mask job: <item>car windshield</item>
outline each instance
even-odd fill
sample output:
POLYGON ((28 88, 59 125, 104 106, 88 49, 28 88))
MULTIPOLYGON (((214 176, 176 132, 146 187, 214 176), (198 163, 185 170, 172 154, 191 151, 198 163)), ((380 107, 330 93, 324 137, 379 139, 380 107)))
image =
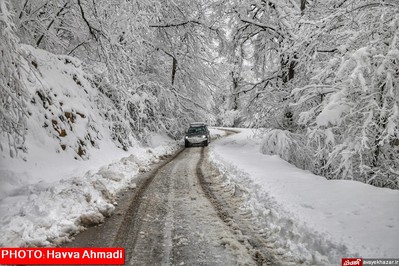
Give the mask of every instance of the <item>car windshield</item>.
POLYGON ((189 128, 187 133, 191 134, 196 133, 204 133, 205 131, 205 127, 191 127, 189 128))

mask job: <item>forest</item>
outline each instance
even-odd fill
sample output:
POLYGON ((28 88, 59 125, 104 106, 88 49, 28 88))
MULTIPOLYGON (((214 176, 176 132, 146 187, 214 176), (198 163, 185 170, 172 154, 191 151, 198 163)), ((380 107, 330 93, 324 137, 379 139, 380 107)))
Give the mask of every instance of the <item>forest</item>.
MULTIPOLYGON (((27 50, 31 47, 62 56, 66 64, 74 64, 75 58, 81 61, 88 80, 115 108, 106 115, 113 138, 122 149, 133 145, 132 138, 145 142, 149 132, 164 132, 179 139, 190 121, 204 121, 214 126, 257 128, 264 154, 276 154, 294 165, 330 179, 354 180, 380 187, 399 189, 399 0, 151 0, 0 0, 0 150, 14 158, 28 152, 25 143, 29 119, 33 119, 26 105, 33 100, 26 77, 39 68, 27 50)), ((35 92, 41 100, 50 102, 43 93, 35 92)), ((104 103, 98 102, 99 108, 108 108, 104 103)), ((74 77, 76 83, 82 82, 74 77)))

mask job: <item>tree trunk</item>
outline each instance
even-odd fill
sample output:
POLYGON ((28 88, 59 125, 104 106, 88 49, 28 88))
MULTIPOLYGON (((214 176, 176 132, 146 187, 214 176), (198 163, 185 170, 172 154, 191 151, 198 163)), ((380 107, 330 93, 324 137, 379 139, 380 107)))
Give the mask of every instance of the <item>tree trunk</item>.
POLYGON ((172 85, 174 84, 175 76, 177 68, 177 59, 176 61, 175 57, 173 57, 172 70, 172 75, 171 80, 172 78, 172 85))
POLYGON ((301 5, 300 7, 302 14, 304 10, 305 10, 307 2, 307 0, 301 0, 301 5))

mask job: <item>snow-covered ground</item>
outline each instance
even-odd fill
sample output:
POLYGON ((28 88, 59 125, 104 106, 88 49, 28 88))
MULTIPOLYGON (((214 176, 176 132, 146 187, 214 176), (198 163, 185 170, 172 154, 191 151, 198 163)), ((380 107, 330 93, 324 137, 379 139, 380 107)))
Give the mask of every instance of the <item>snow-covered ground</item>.
POLYGON ((86 161, 68 160, 59 156, 55 156, 48 152, 48 159, 41 156, 38 160, 39 168, 20 161, 20 164, 8 165, 8 170, 2 169, 0 204, 0 246, 48 246, 56 245, 69 240, 71 234, 84 230, 84 226, 90 226, 103 221, 105 217, 110 216, 115 208, 115 196, 120 190, 129 186, 134 187, 135 178, 138 173, 147 171, 150 164, 158 162, 161 156, 172 154, 182 145, 161 135, 153 135, 149 147, 143 147, 137 146, 125 153, 111 144, 91 153, 92 159, 86 161), (27 183, 26 180, 33 180, 27 183))
POLYGON ((146 148, 135 139, 133 132, 129 132, 123 109, 115 99, 109 98, 107 92, 113 88, 105 81, 100 81, 92 74, 86 71, 83 63, 78 59, 63 55, 57 55, 26 45, 21 45, 21 52, 24 56, 24 70, 21 78, 26 87, 27 134, 24 148, 18 147, 18 154, 8 144, 7 135, 0 133, 0 246, 38 246, 55 245, 69 239, 69 235, 84 229, 82 225, 96 224, 112 213, 114 206, 114 197, 119 190, 128 186, 134 186, 134 177, 138 172, 146 170, 150 164, 157 161, 163 155, 172 153, 178 148, 179 144, 163 135, 153 134, 147 138, 146 148))
MULTIPOLYGON (((248 129, 239 129, 239 133, 212 142, 209 147, 211 159, 230 180, 249 193, 246 207, 254 213, 266 231, 270 231, 277 236, 272 244, 293 256, 306 260, 339 262, 342 257, 357 256, 368 258, 378 258, 399 257, 399 191, 374 187, 357 182, 338 180, 332 181, 297 168, 276 156, 265 155, 260 152, 262 141, 254 137, 255 131, 248 129)), ((134 148, 124 152, 105 138, 98 143, 98 147, 90 150, 90 160, 75 160, 70 153, 53 153, 54 145, 33 145, 25 161, 12 158, 2 159, 0 165, 0 246, 40 246, 55 245, 69 240, 71 234, 84 230, 84 226, 101 222, 106 217, 113 213, 116 193, 123 188, 135 185, 135 177, 140 172, 146 171, 150 164, 158 161, 161 156, 175 152, 180 144, 164 136, 154 134, 148 141, 149 147, 143 147, 137 143, 134 148)), ((211 129, 212 136, 225 135, 225 131, 211 129)))
POLYGON ((341 180, 326 180, 325 178, 297 168, 277 156, 264 155, 260 152, 261 140, 254 137, 255 130, 245 129, 239 129, 240 133, 215 141, 210 147, 210 158, 229 178, 229 182, 235 182, 244 189, 248 191, 248 204, 245 208, 251 209, 258 217, 260 223, 264 224, 265 229, 277 233, 280 237, 276 239, 275 245, 289 251, 294 256, 298 256, 308 260, 323 256, 329 261, 339 264, 342 257, 355 256, 366 258, 399 258, 399 191, 375 187, 358 182, 341 180))

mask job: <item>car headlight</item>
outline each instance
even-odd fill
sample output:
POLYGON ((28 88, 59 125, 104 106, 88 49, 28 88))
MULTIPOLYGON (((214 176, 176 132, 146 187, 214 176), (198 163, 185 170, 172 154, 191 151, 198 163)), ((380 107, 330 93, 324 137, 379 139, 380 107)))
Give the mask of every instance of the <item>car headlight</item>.
POLYGON ((202 138, 206 138, 206 136, 204 135, 202 135, 202 138))
POLYGON ((188 139, 188 136, 185 136, 185 139, 188 139))

